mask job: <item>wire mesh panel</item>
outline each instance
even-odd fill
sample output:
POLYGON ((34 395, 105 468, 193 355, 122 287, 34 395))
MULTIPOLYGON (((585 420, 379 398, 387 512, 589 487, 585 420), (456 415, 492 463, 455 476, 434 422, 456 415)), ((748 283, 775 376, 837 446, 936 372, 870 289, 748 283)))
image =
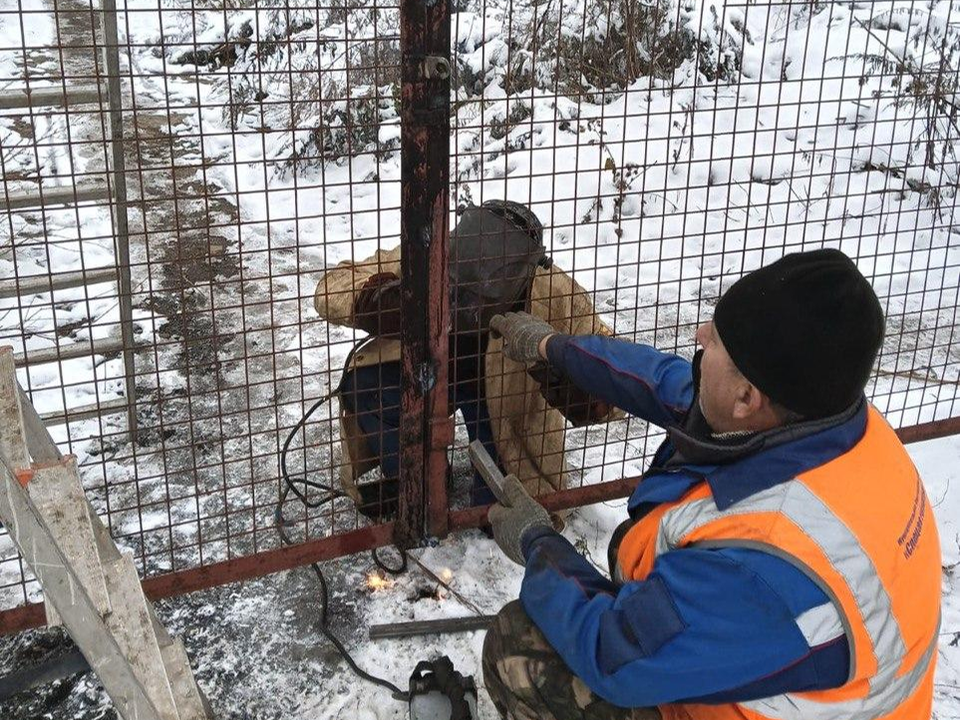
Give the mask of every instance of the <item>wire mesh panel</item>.
MULTIPOLYGON (((404 387, 442 394, 442 373, 428 362, 403 370, 399 338, 411 322, 427 324, 444 313, 407 302, 401 287, 401 179, 429 186, 437 178, 401 168, 401 119, 430 128, 450 117, 450 327, 423 327, 435 343, 448 342, 449 412, 455 422, 448 479, 434 462, 422 481, 434 490, 447 488, 454 527, 479 523, 488 497, 468 463, 465 445, 474 437, 537 493, 570 488, 565 505, 622 494, 630 483, 601 484, 641 474, 662 436, 657 429, 571 387, 544 364, 506 361, 482 311, 475 326, 457 324, 464 309, 528 310, 564 333, 613 335, 691 357, 697 325, 710 318, 717 297, 741 275, 791 251, 828 246, 845 250, 875 286, 887 315, 887 337, 867 393, 898 428, 958 416, 960 244, 955 239, 958 38, 953 3, 691 2, 684 0, 459 0, 450 6, 450 55, 402 53, 400 5, 371 0, 310 3, 127 0, 114 15, 97 0, 2 0, 0 7, 0 153, 4 186, 0 248, 0 339, 21 353, 20 381, 62 445, 78 457, 88 495, 120 544, 132 550, 151 594, 172 594, 387 543, 402 495, 398 471, 410 430, 401 423, 404 387), (527 273, 523 290, 489 304, 469 299, 472 283, 527 273), (450 99, 414 94, 403 79, 450 82, 450 99), (544 245, 545 259, 517 250, 522 237, 544 245), (469 255, 476 227, 485 227, 481 252, 469 255), (470 263, 478 259, 489 274, 470 278, 470 263), (278 521, 295 547, 282 549, 278 521)), ((39 601, 39 591, 7 537, 0 536, 0 612, 39 601)), ((405 224, 405 241, 436 248, 438 223, 405 224)), ((429 453, 450 439, 442 408, 427 420, 429 453)), ((5 630, 38 622, 36 614, 5 623, 5 630)))
MULTIPOLYGON (((697 325, 709 319, 718 296, 744 273, 794 251, 837 246, 854 259, 882 299, 888 332, 868 394, 896 427, 957 416, 958 378, 957 308, 960 252, 954 229, 957 182, 957 19, 953 3, 589 2, 550 0, 528 2, 462 2, 452 18, 455 83, 451 205, 460 208, 503 196, 530 206, 545 226, 545 244, 555 266, 538 272, 525 308, 565 333, 608 333, 691 358, 697 325)), ((664 435, 638 418, 618 418, 602 405, 570 407, 571 395, 528 365, 526 375, 492 348, 486 356, 487 387, 501 394, 487 398, 504 463, 542 491, 639 476, 664 435), (504 442, 513 425, 523 429, 521 443, 504 442), (561 478, 558 455, 567 463, 561 478)), ((630 484, 607 487, 607 495, 624 495, 630 484)), ((463 516, 454 525, 480 522, 476 514, 463 516)))
MULTIPOLYGON (((104 71, 103 34, 98 28, 98 15, 90 6, 65 4, 59 24, 49 8, 38 2, 5 6, 0 14, 0 73, 3 87, 0 162, 3 175, 2 259, 0 342, 15 346, 21 382, 51 424, 62 424, 68 417, 91 430, 85 419, 101 404, 122 411, 127 405, 118 283, 117 244, 108 199, 113 193, 107 142, 111 117, 102 111, 110 88, 100 81, 104 71)), ((22 563, 5 541, 0 561, 0 591, 7 604, 26 600, 22 563)))
MULTIPOLYGON (((39 110, 35 103, 4 103, 1 136, 5 193, 2 276, 11 286, 3 301, 2 340, 28 355, 36 347, 49 353, 20 371, 20 382, 41 413, 67 415, 52 430, 65 449, 77 455, 88 494, 120 544, 132 549, 143 576, 162 575, 278 548, 275 512, 282 482, 279 450, 306 410, 340 383, 348 353, 365 333, 344 325, 345 285, 369 271, 361 261, 399 243, 399 25, 396 5, 359 3, 238 4, 128 2, 117 12, 118 40, 105 39, 100 0, 5 2, 0 17, 3 97, 34 96, 46 86, 63 93, 81 86, 92 92, 39 110), (17 192, 81 188, 88 178, 107 188, 97 199, 70 197, 28 209, 11 202, 17 192), (71 271, 104 272, 63 290, 45 280, 71 271), (134 343, 122 343, 118 307, 130 300, 134 343), (314 295, 323 270, 357 260, 326 280, 343 285, 314 295), (127 224, 129 263, 118 256, 120 216, 127 224), (120 414, 74 411, 119 400, 120 414), (126 399, 135 400, 137 421, 132 429, 122 411, 126 399), (124 352, 136 360, 133 383, 125 384, 124 352), (112 77, 105 59, 112 48, 120 68, 112 77), (112 183, 123 180, 128 202, 118 201, 112 183), (111 104, 109 81, 119 79, 119 97, 111 104), (126 297, 117 277, 128 272, 131 289, 126 297), (120 132, 111 133, 111 115, 120 112, 120 132), (121 143, 121 172, 111 152, 121 143)), ((308 475, 322 486, 296 486, 311 508, 293 496, 284 513, 291 542, 369 526, 349 498, 324 488, 341 486, 339 400, 316 407, 306 430, 292 438, 285 460, 290 477, 308 475)), ((6 536, 0 542, 0 609, 37 601, 40 592, 6 536)), ((383 503, 374 495, 373 521, 383 503)))

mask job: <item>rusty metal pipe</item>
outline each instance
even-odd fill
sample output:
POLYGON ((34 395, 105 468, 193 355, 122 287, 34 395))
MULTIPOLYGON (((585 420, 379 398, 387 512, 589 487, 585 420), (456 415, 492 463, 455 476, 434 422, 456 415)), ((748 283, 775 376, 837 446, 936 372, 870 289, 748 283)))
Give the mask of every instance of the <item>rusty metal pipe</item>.
POLYGON ((413 547, 425 534, 446 535, 447 501, 446 494, 447 450, 454 436, 448 406, 448 299, 447 256, 449 211, 450 69, 449 61, 450 31, 449 4, 403 0, 400 5, 401 87, 401 393, 399 509, 394 538, 398 547, 413 547))

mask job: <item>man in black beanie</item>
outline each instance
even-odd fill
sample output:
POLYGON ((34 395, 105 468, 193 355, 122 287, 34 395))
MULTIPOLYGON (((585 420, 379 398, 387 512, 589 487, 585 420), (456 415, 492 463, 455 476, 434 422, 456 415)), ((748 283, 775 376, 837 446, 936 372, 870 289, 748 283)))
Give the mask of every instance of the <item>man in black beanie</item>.
POLYGON ((504 483, 505 501, 488 512, 496 541, 506 555, 526 568, 519 600, 504 606, 486 637, 483 662, 486 688, 504 718, 734 720, 814 718, 911 720, 930 717, 939 615, 940 555, 931 507, 913 465, 892 429, 866 400, 864 389, 883 339, 884 317, 876 294, 849 257, 834 249, 791 254, 738 280, 718 301, 713 320, 697 328, 698 351, 692 362, 647 346, 605 337, 563 335, 524 312, 495 317, 490 327, 504 337, 504 354, 521 363, 544 361, 586 392, 665 429, 667 436, 628 502, 629 518, 615 531, 609 550, 610 578, 604 577, 550 526, 548 514, 511 475, 504 483))

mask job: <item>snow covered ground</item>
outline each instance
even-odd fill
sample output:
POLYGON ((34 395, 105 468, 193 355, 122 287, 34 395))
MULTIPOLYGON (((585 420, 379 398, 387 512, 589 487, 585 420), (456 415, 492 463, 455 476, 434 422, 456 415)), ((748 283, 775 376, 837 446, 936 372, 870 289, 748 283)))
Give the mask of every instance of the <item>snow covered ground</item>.
MULTIPOLYGON (((205 667, 219 683, 226 678, 228 685, 209 689, 228 717, 282 718, 295 717, 311 720, 351 717, 360 720, 390 720, 404 717, 404 708, 389 699, 389 693, 357 680, 344 663, 331 656, 327 644, 310 623, 316 620, 315 581, 308 569, 258 583, 254 591, 243 586, 230 595, 225 607, 217 608, 221 633, 231 640, 212 640, 212 633, 196 628, 204 637, 190 642, 203 680, 205 667), (238 644, 231 641, 245 632, 252 636, 238 644), (263 686, 275 689, 264 698, 263 686)), ((364 556, 339 564, 332 607, 350 608, 341 623, 341 637, 351 637, 350 650, 361 667, 404 687, 415 662, 447 653, 461 672, 473 675, 481 685, 480 656, 484 632, 409 639, 370 641, 365 636, 370 624, 473 615, 475 610, 444 589, 412 562, 410 571, 389 587, 371 592, 364 581, 375 569, 364 556)), ((944 720, 960 719, 960 457, 960 436, 909 446, 935 508, 943 555, 943 611, 934 718, 944 720)), ((483 613, 493 613, 518 594, 523 570, 503 557, 493 542, 475 531, 451 538, 438 547, 413 552, 435 574, 448 580, 450 587, 483 613)), ((613 502, 581 508, 573 517, 564 534, 603 570, 608 536, 625 516, 625 503, 613 502)), ((175 628, 182 622, 189 638, 198 622, 175 610, 170 620, 175 628)), ((481 688, 480 716, 486 720, 499 717, 481 688)))
MULTIPOLYGON (((957 2, 945 2, 672 3, 663 15, 643 18, 673 43, 662 52, 640 42, 640 72, 626 78, 615 42, 628 28, 621 2, 460 0, 453 15, 454 92, 452 206, 504 196, 530 204, 547 225, 546 242, 556 262, 574 273, 618 334, 690 354, 694 323, 710 314, 710 303, 739 274, 790 250, 832 245, 852 254, 880 293, 889 315, 889 334, 870 393, 895 426, 960 414, 960 341, 956 313, 960 272, 956 209, 957 2)), ((178 197, 132 214, 136 324, 147 350, 138 354, 141 420, 148 431, 134 448, 117 440, 124 418, 76 423, 56 436, 79 457, 91 499, 150 573, 199 563, 198 538, 245 532, 232 551, 275 546, 276 452, 284 432, 339 376, 339 366, 358 334, 317 321, 310 297, 319 272, 346 258, 361 258, 399 241, 399 115, 396 103, 397 11, 381 3, 351 2, 349 12, 297 0, 277 9, 239 2, 234 9, 201 8, 193 1, 127 0, 123 28, 132 50, 124 55, 137 108, 137 161, 144 172, 134 198, 178 197)), ((301 571, 164 603, 170 627, 185 633, 204 685, 226 718, 396 717, 400 709, 351 678, 314 629, 313 576, 301 571)), ((466 614, 455 597, 431 598, 436 587, 416 568, 387 590, 364 590, 369 560, 357 556, 330 564, 339 631, 363 663, 403 683, 416 659, 444 647, 461 670, 475 673, 480 634, 434 641, 363 643, 367 622, 466 614)), ((0 226, 0 278, 104 266, 114 262, 109 213, 91 208, 47 213, 14 212, 0 226)), ((951 440, 912 447, 938 505, 945 560, 945 612, 937 711, 939 718, 960 718, 960 590, 957 583, 960 442, 951 440)), ((116 291, 109 285, 0 301, 0 336, 30 349, 108 336, 117 327, 116 291)), ((53 115, 32 130, 5 115, 0 122, 7 192, 103 168, 103 150, 64 153, 61 138, 96 136, 89 120, 53 115)), ((470 533, 417 555, 433 571, 453 570, 453 587, 489 613, 515 595, 520 577, 487 539, 470 533)), ((43 49, 58 34, 46 0, 0 0, 0 84, 16 87, 26 73, 55 76, 62 56, 43 49)), ((608 427, 570 432, 566 443, 575 483, 639 474, 658 440, 640 421, 624 420, 608 427)), ((111 359, 41 367, 20 373, 41 412, 123 397, 122 362, 111 359)), ((620 503, 582 509, 567 532, 599 562, 607 534, 623 511, 620 503)), ((316 418, 312 467, 326 475, 339 459, 330 449, 335 403, 316 418)), ((0 536, 0 609, 21 601, 14 549, 0 536)), ((53 716, 98 717, 104 698, 84 680, 53 716)), ((225 558, 227 545, 219 539, 202 547, 205 562, 225 558)), ((83 8, 86 0, 57 0, 58 9, 83 8)))
MULTIPOLYGON (((344 663, 330 656, 326 643, 311 624, 316 619, 315 582, 308 569, 258 583, 254 590, 243 587, 230 594, 226 606, 215 610, 221 622, 220 632, 231 640, 211 640, 212 633, 199 629, 204 639, 193 637, 190 628, 202 624, 175 610, 170 618, 174 628, 183 622, 203 680, 205 667, 218 682, 227 679, 228 687, 209 688, 227 717, 276 718, 295 717, 310 720, 351 717, 361 720, 385 720, 404 717, 404 707, 391 701, 387 692, 356 680, 344 663), (240 644, 231 641, 244 632, 251 635, 240 644), (264 698, 263 686, 275 689, 264 698)), ((389 587, 371 592, 366 587, 365 577, 376 570, 364 557, 340 563, 331 607, 350 608, 340 623, 342 637, 352 638, 348 647, 361 667, 404 687, 417 660, 448 654, 461 672, 472 675, 482 684, 480 663, 483 632, 399 640, 369 641, 365 635, 370 624, 472 615, 475 610, 444 589, 412 562, 410 571, 389 587)), ((960 719, 960 461, 960 438, 954 437, 909 446, 935 508, 943 555, 943 613, 934 717, 938 720, 960 719)), ((482 613, 493 613, 518 594, 523 570, 503 557, 493 542, 475 531, 451 538, 438 547, 413 552, 421 562, 482 613)), ((573 517, 564 534, 603 570, 609 534, 625 516, 625 503, 613 502, 581 508, 573 517)), ((499 717, 481 689, 480 716, 488 720, 499 717)))
MULTIPOLYGON (((329 720, 345 718, 360 720, 402 720, 406 711, 388 692, 357 679, 318 631, 318 584, 311 570, 304 568, 239 585, 169 600, 158 605, 166 626, 184 639, 200 682, 209 696, 219 720, 329 720)), ((384 577, 365 554, 323 564, 330 585, 332 627, 361 667, 404 688, 416 662, 447 654, 461 673, 473 675, 481 687, 479 710, 482 720, 496 720, 497 715, 482 687, 480 658, 484 632, 373 641, 366 636, 372 624, 494 613, 518 594, 522 570, 504 558, 492 540, 472 530, 447 539, 440 546, 412 551, 416 560, 450 585, 448 591, 414 561, 405 575, 387 579, 380 589, 370 590, 368 576, 384 577)), ((936 681, 935 720, 960 719, 960 459, 960 436, 909 445, 935 507, 943 554, 943 615, 936 681)), ((76 684, 60 684, 8 708, 0 704, 0 713, 12 720, 35 718, 100 720, 109 704, 95 680, 88 678, 76 684)), ((623 501, 585 507, 574 513, 564 534, 602 569, 608 535, 626 514, 623 501)), ((17 659, 42 657, 38 633, 29 633, 15 653, 0 654, 0 673, 9 671, 17 659)))

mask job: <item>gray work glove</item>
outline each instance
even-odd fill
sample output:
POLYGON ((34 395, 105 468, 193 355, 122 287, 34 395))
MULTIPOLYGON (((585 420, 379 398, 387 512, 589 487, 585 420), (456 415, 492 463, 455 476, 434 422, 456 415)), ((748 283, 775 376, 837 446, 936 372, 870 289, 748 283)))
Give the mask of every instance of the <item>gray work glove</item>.
POLYGON ((488 514, 488 519, 492 526, 494 538, 500 548, 508 558, 521 565, 526 564, 522 551, 521 540, 525 532, 534 527, 541 526, 552 527, 551 519, 547 511, 527 493, 519 479, 514 475, 508 475, 503 482, 504 499, 509 505, 498 503, 491 507, 488 514))
POLYGON ((495 336, 502 336, 504 341, 503 353, 512 360, 525 363, 533 363, 543 359, 539 353, 540 342, 546 337, 558 333, 550 324, 524 312, 509 312, 504 315, 495 315, 490 322, 490 328, 495 336))

